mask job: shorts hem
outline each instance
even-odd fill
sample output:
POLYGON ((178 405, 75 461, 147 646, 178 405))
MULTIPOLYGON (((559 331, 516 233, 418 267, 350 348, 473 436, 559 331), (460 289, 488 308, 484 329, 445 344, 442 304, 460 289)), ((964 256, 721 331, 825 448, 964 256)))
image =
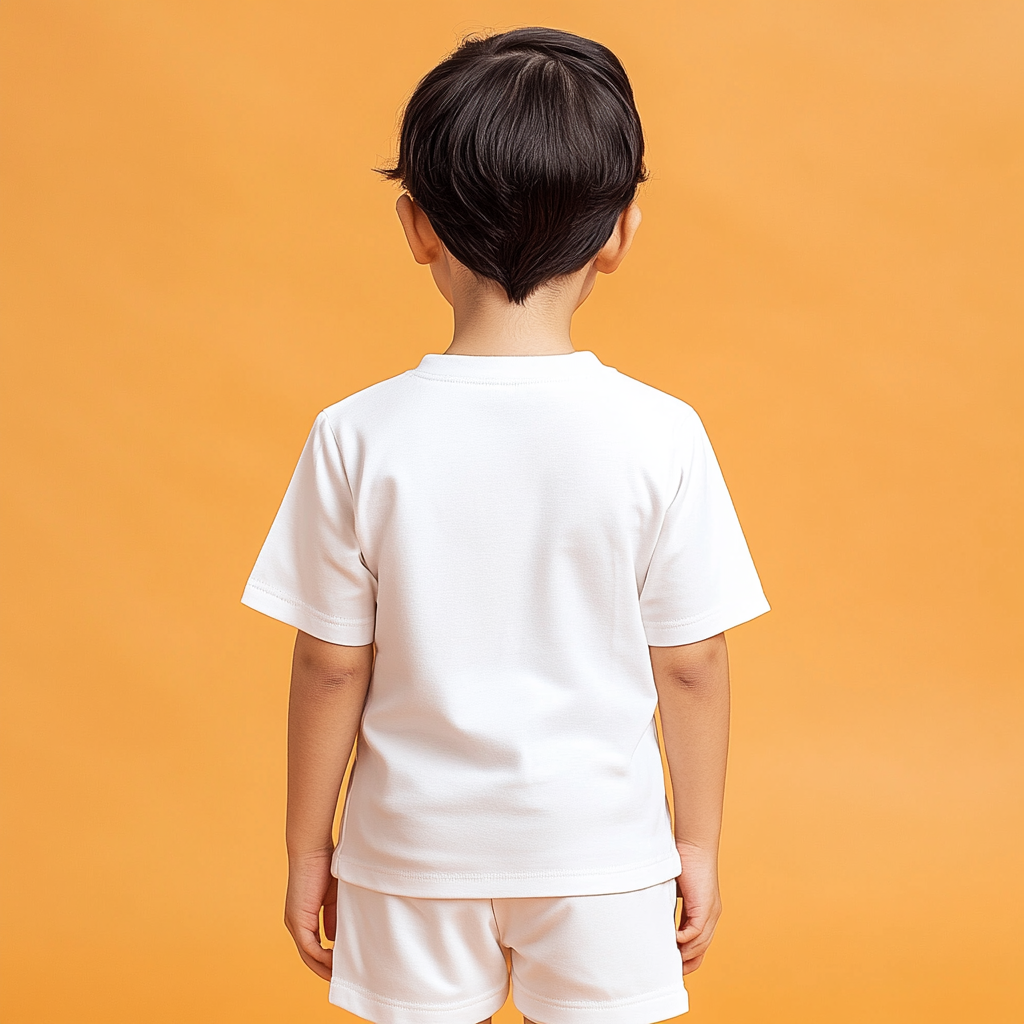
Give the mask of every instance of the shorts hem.
POLYGON ((507 999, 509 988, 507 982, 502 988, 478 997, 454 1003, 427 1005, 389 999, 338 979, 332 979, 329 991, 329 1002, 376 1024, 441 1024, 478 1024, 498 1011, 507 999))
POLYGON ((550 1001, 534 995, 513 982, 513 999, 517 1009, 528 1018, 540 1024, 655 1024, 688 1012, 688 996, 680 975, 679 984, 637 998, 604 1002, 590 1001, 550 1001))

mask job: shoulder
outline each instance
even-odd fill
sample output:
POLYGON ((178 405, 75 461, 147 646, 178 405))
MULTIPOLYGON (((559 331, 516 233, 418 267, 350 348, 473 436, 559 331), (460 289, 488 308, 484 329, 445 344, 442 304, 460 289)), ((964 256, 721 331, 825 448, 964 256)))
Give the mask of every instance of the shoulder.
POLYGON ((366 419, 378 416, 389 408, 397 408, 402 401, 404 393, 409 389, 411 371, 406 371, 368 386, 355 392, 324 408, 317 418, 337 432, 346 424, 358 423, 366 419))
POLYGON ((608 386, 614 389, 631 411, 645 420, 654 421, 662 428, 684 433, 701 432, 703 428, 699 415, 693 407, 682 399, 631 376, 609 367, 610 372, 606 377, 608 386))

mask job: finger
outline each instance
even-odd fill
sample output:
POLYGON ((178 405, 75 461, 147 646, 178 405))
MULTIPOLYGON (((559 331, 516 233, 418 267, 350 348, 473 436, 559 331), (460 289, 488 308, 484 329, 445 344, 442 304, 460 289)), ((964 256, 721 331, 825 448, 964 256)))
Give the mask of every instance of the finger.
MULTIPOLYGON (((715 925, 709 925, 692 937, 685 939, 676 939, 682 954, 686 957, 694 955, 708 946, 712 940, 715 932, 715 925)), ((681 936, 684 933, 677 933, 681 936)))
POLYGON ((680 927, 677 933, 677 941, 681 944, 692 942, 696 937, 705 932, 709 933, 713 932, 721 915, 721 909, 699 910, 691 915, 687 915, 684 907, 684 912, 680 922, 680 927))
POLYGON ((330 971, 333 961, 333 951, 322 946, 320 940, 319 916, 314 923, 305 921, 299 923, 287 917, 285 924, 292 936, 300 956, 309 968, 321 976, 329 979, 330 971), (322 974, 322 969, 327 970, 327 974, 322 974))
MULTIPOLYGON (((307 954, 301 949, 299 949, 299 955, 305 965, 319 977, 329 982, 332 980, 332 969, 329 964, 325 964, 307 954)), ((332 953, 329 950, 325 952, 332 953)))
POLYGON ((712 932, 718 920, 712 920, 706 913, 689 918, 684 918, 681 922, 681 926, 677 933, 677 943, 684 944, 691 942, 703 933, 712 932))
POLYGON ((293 937, 301 959, 312 971, 325 980, 331 980, 333 960, 333 951, 321 946, 318 937, 305 931, 293 937))
POLYGON ((710 945, 713 935, 707 935, 694 942, 680 947, 680 952, 684 960, 690 959, 696 956, 704 954, 710 945))
POLYGON ((689 943, 679 944, 680 953, 684 960, 692 958, 699 955, 703 955, 707 950, 711 943, 713 938, 713 932, 705 932, 689 943))
POLYGON ((337 904, 338 890, 336 886, 330 886, 324 898, 323 903, 323 926, 325 936, 333 942, 336 938, 337 916, 337 904))
POLYGON ((692 959, 683 961, 683 974, 684 976, 698 969, 703 961, 704 956, 703 954, 692 959))

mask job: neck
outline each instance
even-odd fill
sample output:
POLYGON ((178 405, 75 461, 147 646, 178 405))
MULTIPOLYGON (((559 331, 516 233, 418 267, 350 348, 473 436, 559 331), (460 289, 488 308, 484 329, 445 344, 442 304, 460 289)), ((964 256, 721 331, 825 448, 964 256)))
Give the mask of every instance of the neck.
POLYGON ((521 305, 509 302, 504 290, 495 282, 479 279, 467 273, 452 276, 451 290, 454 319, 453 339, 445 354, 493 356, 502 355, 516 356, 566 354, 575 351, 570 336, 572 315, 594 285, 590 274, 581 272, 540 287, 521 305))

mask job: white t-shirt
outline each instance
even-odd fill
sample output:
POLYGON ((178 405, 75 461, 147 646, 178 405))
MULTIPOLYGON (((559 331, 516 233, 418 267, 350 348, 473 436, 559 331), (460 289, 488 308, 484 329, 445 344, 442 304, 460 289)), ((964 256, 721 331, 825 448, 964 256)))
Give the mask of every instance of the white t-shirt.
POLYGON ((399 895, 440 898, 556 896, 631 891, 673 878, 681 869, 670 826, 654 717, 656 694, 648 648, 703 640, 769 610, 711 445, 696 413, 681 401, 605 366, 589 351, 545 356, 426 355, 416 368, 355 393, 319 414, 242 597, 249 606, 336 645, 376 644, 377 652, 332 872, 349 883, 399 895))

